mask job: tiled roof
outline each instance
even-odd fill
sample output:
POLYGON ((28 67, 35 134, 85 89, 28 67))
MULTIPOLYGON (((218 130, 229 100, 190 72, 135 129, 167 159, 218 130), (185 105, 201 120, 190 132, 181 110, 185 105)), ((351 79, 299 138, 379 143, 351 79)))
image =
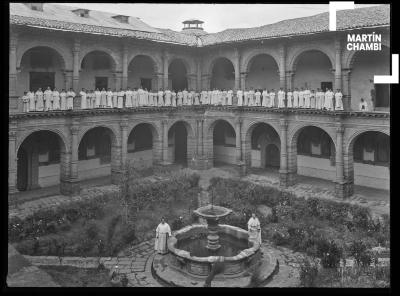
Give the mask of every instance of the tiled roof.
MULTIPOLYGON (((130 17, 129 24, 121 23, 111 17, 116 14, 95 11, 90 11, 89 18, 79 17, 71 11, 77 8, 45 3, 43 7, 43 12, 32 10, 22 3, 10 3, 10 24, 21 25, 57 30, 124 37, 128 37, 191 46, 207 46, 216 44, 245 41, 255 39, 263 39, 325 32, 329 32, 328 13, 319 14, 312 16, 286 20, 276 23, 254 28, 234 29, 225 30, 221 32, 208 34, 204 32, 199 38, 190 34, 171 30, 151 27, 138 18, 130 17)), ((390 5, 381 5, 351 10, 337 11, 337 30, 347 30, 366 27, 381 26, 390 26, 390 5)))

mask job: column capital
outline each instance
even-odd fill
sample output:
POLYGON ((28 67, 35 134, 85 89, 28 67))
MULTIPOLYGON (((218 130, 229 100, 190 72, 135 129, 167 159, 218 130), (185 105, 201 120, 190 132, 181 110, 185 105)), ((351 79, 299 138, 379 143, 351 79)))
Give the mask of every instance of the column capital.
POLYGON ((17 131, 15 130, 9 130, 9 140, 14 140, 16 139, 17 131))
POLYGON ((341 51, 341 39, 336 35, 335 39, 334 40, 335 51, 341 51))
POLYGON ((281 129, 287 129, 288 127, 288 120, 287 122, 286 118, 280 118, 280 125, 281 129))
POLYGON ((14 32, 11 32, 10 35, 10 50, 15 50, 17 46, 18 40, 18 33, 14 32))
POLYGON ((342 71, 342 75, 347 75, 348 77, 351 73, 352 69, 350 68, 343 68, 342 71))
POLYGON ((77 125, 73 125, 70 127, 70 131, 72 135, 77 135, 79 133, 80 129, 81 128, 77 125))
POLYGON ((167 126, 168 124, 168 120, 166 119, 164 119, 161 121, 164 126, 167 126))
POLYGON ((236 125, 241 125, 243 123, 243 119, 241 118, 236 118, 234 122, 235 122, 236 125))
POLYGON ((120 122, 120 127, 123 131, 125 128, 125 131, 128 127, 128 121, 122 120, 124 121, 120 122))

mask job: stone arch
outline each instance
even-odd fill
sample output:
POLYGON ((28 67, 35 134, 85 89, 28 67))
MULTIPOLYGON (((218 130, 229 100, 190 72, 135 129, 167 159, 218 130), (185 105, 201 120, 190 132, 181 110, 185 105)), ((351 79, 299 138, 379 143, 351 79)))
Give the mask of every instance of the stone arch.
POLYGON ((72 69, 72 55, 64 48, 56 43, 51 42, 39 41, 35 41, 35 43, 30 43, 25 46, 19 47, 18 45, 17 50, 17 68, 20 68, 22 59, 25 53, 34 48, 39 47, 46 47, 51 49, 57 54, 61 61, 64 69, 72 69))
POLYGON ((191 123, 185 120, 185 119, 178 118, 171 121, 168 124, 168 131, 169 131, 171 127, 175 124, 179 122, 182 122, 185 126, 187 130, 188 136, 189 137, 194 137, 194 130, 195 130, 191 123))
MULTIPOLYGON (((17 159, 16 178, 16 185, 19 190, 31 190, 37 188, 59 185, 67 178, 69 171, 69 145, 63 132, 57 129, 44 129, 38 128, 27 132, 18 138, 15 154, 17 159), (41 166, 40 151, 46 146, 47 162, 46 166, 41 166), (44 146, 40 145, 39 137, 44 135, 40 133, 45 133, 46 137, 44 146)), ((62 192, 62 187, 59 188, 62 192)))
POLYGON ((89 126, 85 127, 81 130, 80 131, 78 137, 78 147, 87 132, 96 128, 102 127, 109 131, 110 138, 113 146, 120 146, 120 139, 119 134, 113 126, 101 125, 92 125, 94 126, 89 126))
POLYGON ((153 67, 155 73, 160 73, 162 68, 162 63, 154 54, 153 56, 147 52, 135 52, 135 53, 131 55, 128 59, 128 64, 127 62, 128 67, 135 58, 139 56, 143 56, 147 57, 152 61, 153 67))
POLYGON ((251 166, 252 154, 252 138, 253 132, 256 127, 264 124, 272 128, 273 132, 274 130, 277 135, 279 140, 279 143, 281 143, 280 132, 278 127, 276 123, 264 120, 256 120, 250 122, 242 133, 243 133, 245 141, 244 140, 243 151, 243 159, 246 164, 247 168, 251 166))
POLYGON ((173 162, 171 158, 172 163, 177 161, 177 155, 181 155, 184 153, 186 157, 179 158, 188 164, 193 160, 195 156, 196 146, 196 139, 193 127, 189 122, 183 119, 179 118, 175 120, 168 123, 168 140, 169 142, 170 135, 172 128, 177 127, 177 125, 181 124, 184 126, 186 133, 186 139, 181 137, 182 142, 180 144, 175 141, 177 141, 176 134, 173 143, 173 148, 167 148, 174 150, 168 152, 169 156, 167 157, 173 157, 173 162), (179 150, 181 153, 177 153, 177 147, 179 150))
POLYGON ((252 51, 244 58, 242 63, 241 70, 245 72, 249 72, 252 61, 252 60, 258 56, 262 55, 266 55, 272 57, 272 58, 275 62, 279 70, 279 72, 282 68, 282 66, 279 61, 280 61, 279 56, 276 52, 267 50, 265 49, 260 48, 252 51))
POLYGON ((121 70, 120 58, 119 57, 117 53, 110 49, 106 47, 102 46, 96 46, 95 48, 93 47, 87 48, 81 51, 80 54, 79 67, 81 70, 81 66, 84 59, 87 55, 93 52, 102 52, 107 53, 110 58, 111 63, 112 65, 111 69, 112 71, 121 70))
POLYGON ((54 128, 47 128, 43 129, 42 127, 40 127, 36 128, 30 129, 21 134, 21 136, 17 137, 16 150, 17 153, 19 149, 24 140, 32 134, 36 132, 45 131, 51 132, 57 134, 60 138, 62 143, 65 148, 65 152, 68 153, 70 152, 70 147, 68 139, 68 135, 67 137, 62 130, 54 128))
MULTIPOLYGON (((360 53, 360 51, 349 51, 345 52, 347 53, 344 59, 344 63, 343 68, 346 69, 352 69, 358 53, 360 53)), ((382 40, 382 47, 384 47, 390 50, 390 46, 388 41, 382 40)))
POLYGON ((215 126, 218 122, 219 121, 225 121, 230 124, 233 129, 235 130, 235 124, 233 119, 229 118, 218 118, 216 119, 212 119, 212 121, 208 121, 206 127, 206 131, 207 131, 206 135, 212 137, 213 131, 213 130, 215 126))
POLYGON ((345 153, 351 153, 353 149, 353 146, 355 141, 358 137, 359 136, 366 132, 376 132, 385 134, 390 137, 390 131, 387 129, 380 129, 374 128, 370 128, 368 129, 358 130, 348 136, 345 142, 345 150, 344 148, 345 153))
POLYGON ((299 48, 291 54, 288 58, 288 66, 287 70, 290 71, 296 71, 296 69, 297 63, 302 54, 309 51, 318 51, 322 53, 326 56, 327 56, 330 61, 332 69, 335 65, 335 59, 333 54, 329 49, 319 45, 306 45, 299 48))
POLYGON ((168 70, 170 66, 175 60, 180 60, 184 65, 186 69, 187 73, 187 75, 196 74, 196 68, 192 60, 193 59, 189 59, 184 56, 176 55, 169 55, 168 62, 168 70))
POLYGON ((212 72, 215 65, 218 61, 218 60, 222 59, 226 59, 231 62, 236 73, 237 70, 234 62, 232 58, 228 56, 224 55, 216 55, 218 56, 214 56, 209 63, 208 67, 207 68, 207 72, 206 72, 210 77, 212 76, 212 72))

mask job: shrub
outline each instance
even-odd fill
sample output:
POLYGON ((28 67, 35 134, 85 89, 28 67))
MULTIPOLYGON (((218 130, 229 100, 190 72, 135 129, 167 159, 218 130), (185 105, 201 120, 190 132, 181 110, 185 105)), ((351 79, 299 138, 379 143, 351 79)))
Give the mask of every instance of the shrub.
POLYGON ((368 250, 368 248, 366 244, 362 241, 353 241, 350 246, 349 249, 349 254, 355 258, 357 264, 360 265, 365 266, 369 266, 372 261, 372 256, 368 250))
POLYGON ((314 261, 310 262, 309 260, 304 260, 300 265, 300 280, 301 286, 306 287, 315 287, 316 285, 316 281, 318 274, 318 263, 314 261))
POLYGON ((85 226, 84 232, 86 233, 87 237, 91 240, 93 240, 97 238, 99 233, 99 228, 96 223, 92 220, 89 220, 85 226))

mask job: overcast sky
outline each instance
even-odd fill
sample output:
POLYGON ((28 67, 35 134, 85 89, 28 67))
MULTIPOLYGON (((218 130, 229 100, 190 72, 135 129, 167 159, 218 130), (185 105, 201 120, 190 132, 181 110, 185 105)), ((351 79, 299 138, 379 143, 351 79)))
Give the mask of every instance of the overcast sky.
MULTIPOLYGON (((308 16, 328 11, 329 7, 328 4, 132 4, 76 3, 61 3, 65 5, 113 13, 138 17, 143 21, 153 27, 168 28, 173 30, 180 31, 183 26, 182 21, 189 19, 196 18, 204 21, 203 27, 205 31, 212 33, 231 28, 242 28, 255 27, 277 22, 286 19, 308 16)), ((356 5, 356 7, 373 6, 370 4, 366 5, 356 5)))

